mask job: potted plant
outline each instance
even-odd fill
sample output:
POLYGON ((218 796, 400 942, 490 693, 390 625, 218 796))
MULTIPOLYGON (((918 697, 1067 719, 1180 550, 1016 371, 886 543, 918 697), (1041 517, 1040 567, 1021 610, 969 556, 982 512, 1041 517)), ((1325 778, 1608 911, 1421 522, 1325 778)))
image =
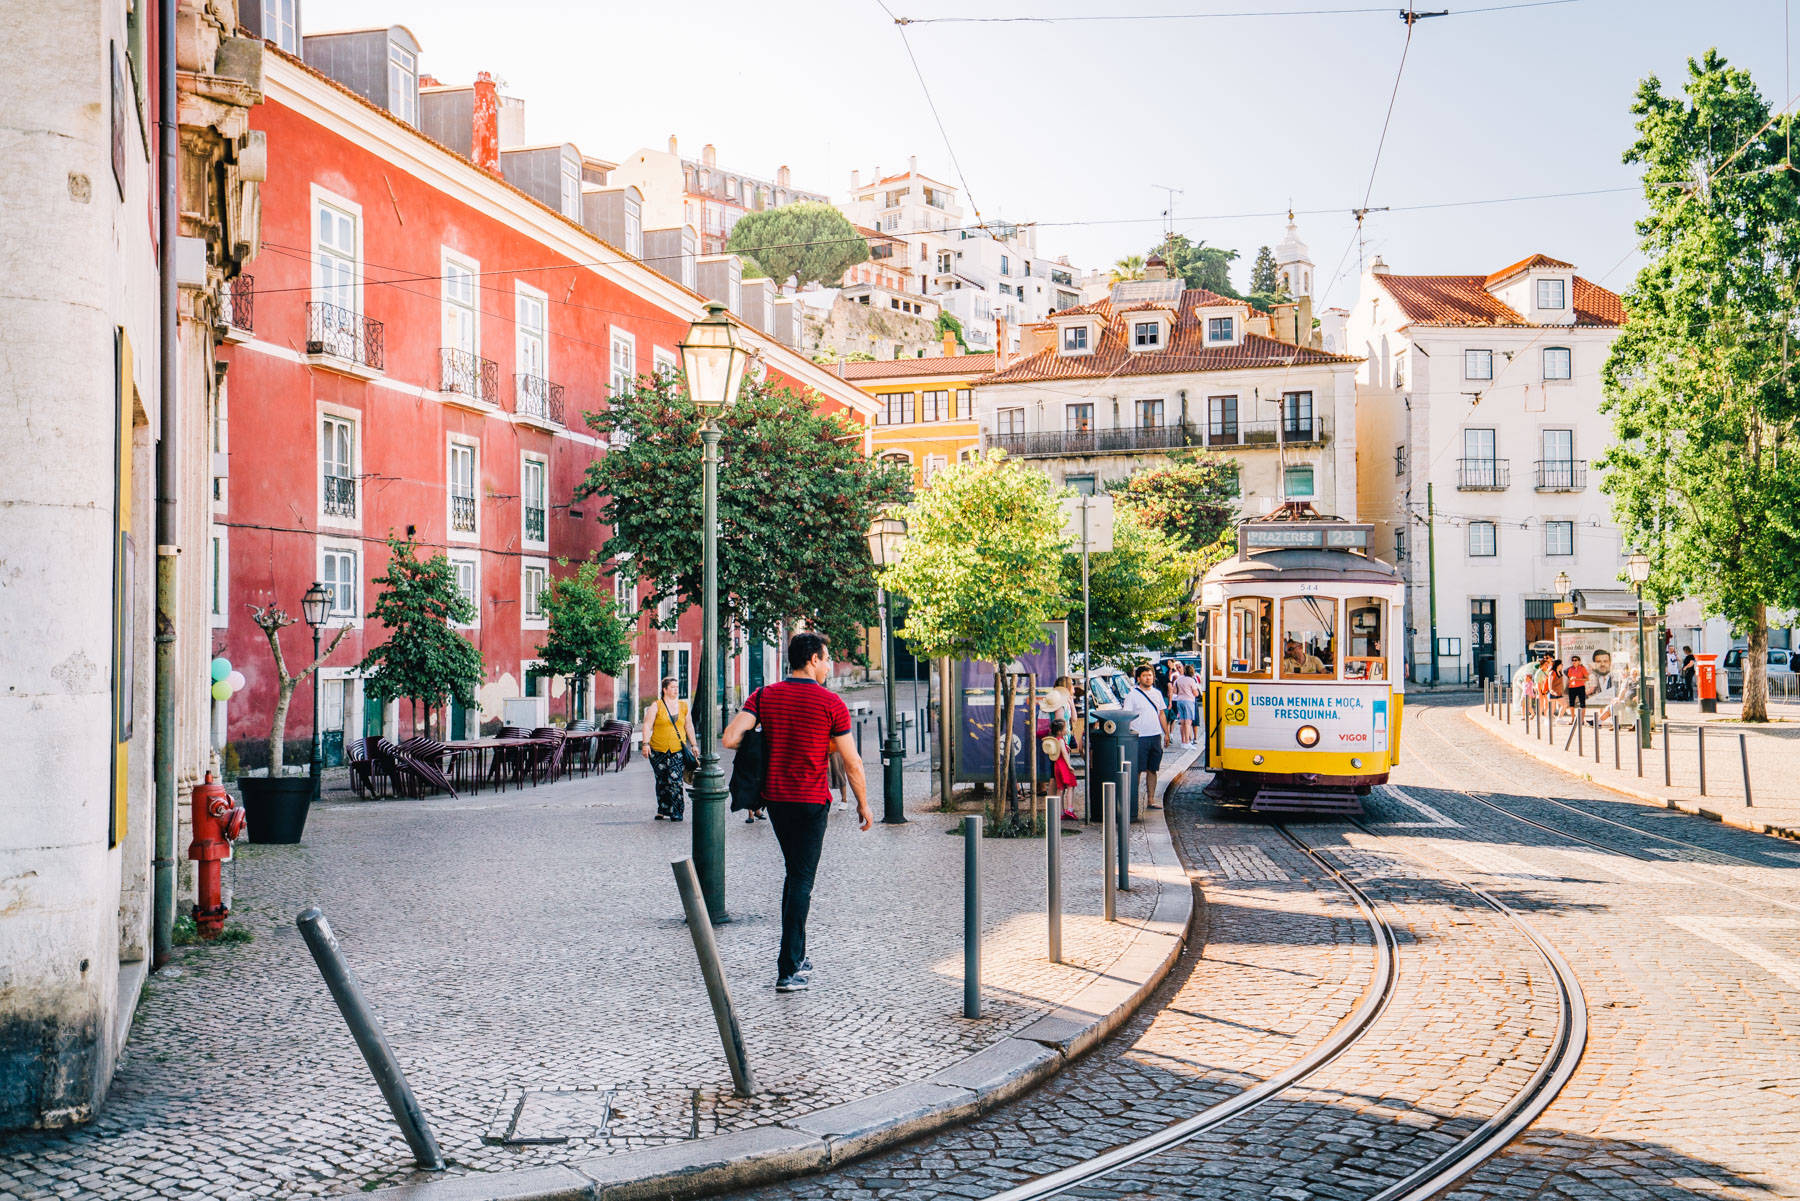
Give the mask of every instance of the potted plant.
POLYGON ((279 636, 282 629, 296 623, 280 606, 249 606, 254 621, 268 640, 276 672, 277 694, 269 739, 269 766, 265 776, 241 775, 238 782, 244 804, 249 840, 256 843, 299 843, 310 807, 313 783, 310 774, 285 775, 282 763, 285 747, 285 730, 291 699, 296 687, 314 673, 350 632, 348 624, 340 629, 330 645, 296 676, 289 673, 279 636))

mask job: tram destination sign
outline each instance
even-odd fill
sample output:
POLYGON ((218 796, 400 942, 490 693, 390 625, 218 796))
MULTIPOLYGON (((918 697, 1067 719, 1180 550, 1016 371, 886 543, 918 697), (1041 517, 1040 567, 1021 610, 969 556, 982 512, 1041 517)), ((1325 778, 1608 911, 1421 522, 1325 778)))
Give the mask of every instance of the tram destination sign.
POLYGON ((1246 522, 1240 526, 1240 545, 1243 550, 1305 548, 1320 549, 1337 549, 1367 551, 1373 526, 1338 523, 1279 523, 1257 524, 1246 522))

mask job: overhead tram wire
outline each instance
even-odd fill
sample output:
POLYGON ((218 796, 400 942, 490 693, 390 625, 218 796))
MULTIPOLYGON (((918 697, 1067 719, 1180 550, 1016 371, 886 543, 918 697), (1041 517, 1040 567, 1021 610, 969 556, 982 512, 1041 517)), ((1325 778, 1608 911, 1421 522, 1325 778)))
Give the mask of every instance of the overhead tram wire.
POLYGON ((904 49, 918 79, 929 109, 937 125, 947 153, 976 220, 976 227, 983 232, 988 232, 977 202, 952 144, 946 127, 906 33, 907 21, 897 16, 884 0, 875 1, 894 23, 904 49))
MULTIPOLYGON (((988 16, 894 17, 897 25, 964 24, 1057 24, 1103 22, 1141 22, 1265 18, 1354 16, 1386 14, 1395 11, 1391 4, 1376 7, 1274 9, 1215 12, 1144 14, 1079 14, 1068 16, 988 16)), ((1444 15, 1461 16, 1557 6, 1582 2, 1582 0, 1523 0, 1515 3, 1488 5, 1419 15, 1444 15)))

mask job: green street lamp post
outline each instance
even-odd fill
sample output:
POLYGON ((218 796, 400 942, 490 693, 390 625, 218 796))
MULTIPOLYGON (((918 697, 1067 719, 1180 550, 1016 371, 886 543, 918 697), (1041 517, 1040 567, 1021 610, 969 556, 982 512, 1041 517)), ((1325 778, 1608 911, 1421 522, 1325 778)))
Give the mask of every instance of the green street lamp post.
POLYGON ((724 841, 728 790, 719 761, 719 715, 717 667, 717 466, 721 433, 716 420, 720 412, 736 401, 748 355, 722 302, 708 302, 705 316, 692 323, 685 341, 679 344, 687 391, 702 414, 703 472, 703 562, 702 599, 700 763, 693 786, 692 855, 710 920, 716 924, 730 920, 725 905, 724 841))
MULTIPOLYGON (((320 801, 322 790, 322 731, 320 697, 320 675, 317 666, 320 656, 320 642, 322 630, 328 618, 331 593, 322 583, 315 581, 303 596, 301 603, 304 619, 311 628, 313 635, 313 734, 310 761, 311 800, 315 805, 320 801)), ((280 765, 271 765, 271 776, 280 774, 280 765)))
POLYGON ((1650 680, 1646 652, 1643 600, 1643 587, 1650 575, 1650 559, 1644 553, 1631 553, 1626 562, 1627 575, 1636 594, 1637 608, 1637 644, 1639 675, 1638 694, 1638 731, 1640 747, 1648 749, 1651 745, 1651 715, 1648 689, 1650 680))
MULTIPOLYGON (((905 744, 897 722, 895 679, 895 636, 892 629, 891 608, 886 590, 878 587, 885 683, 886 735, 882 748, 884 792, 884 824, 904 824, 904 778, 905 744)), ((867 536, 873 565, 880 572, 898 561, 907 533, 907 523, 896 511, 887 510, 877 516, 867 536)))

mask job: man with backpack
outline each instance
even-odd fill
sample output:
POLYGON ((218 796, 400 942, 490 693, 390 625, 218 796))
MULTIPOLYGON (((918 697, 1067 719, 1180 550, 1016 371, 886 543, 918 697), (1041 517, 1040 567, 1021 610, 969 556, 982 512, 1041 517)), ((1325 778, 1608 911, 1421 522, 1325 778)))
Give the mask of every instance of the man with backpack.
POLYGON ((809 989, 812 964, 806 955, 806 926, 812 890, 830 810, 829 760, 835 748, 840 755, 856 800, 860 828, 866 832, 872 824, 861 757, 854 744, 851 715, 842 699, 825 687, 832 666, 825 637, 811 631, 794 635, 787 646, 789 677, 753 692, 720 737, 725 748, 738 749, 749 732, 760 724, 763 775, 759 794, 783 854, 786 872, 782 896, 782 928, 776 988, 778 992, 797 992, 809 989))

